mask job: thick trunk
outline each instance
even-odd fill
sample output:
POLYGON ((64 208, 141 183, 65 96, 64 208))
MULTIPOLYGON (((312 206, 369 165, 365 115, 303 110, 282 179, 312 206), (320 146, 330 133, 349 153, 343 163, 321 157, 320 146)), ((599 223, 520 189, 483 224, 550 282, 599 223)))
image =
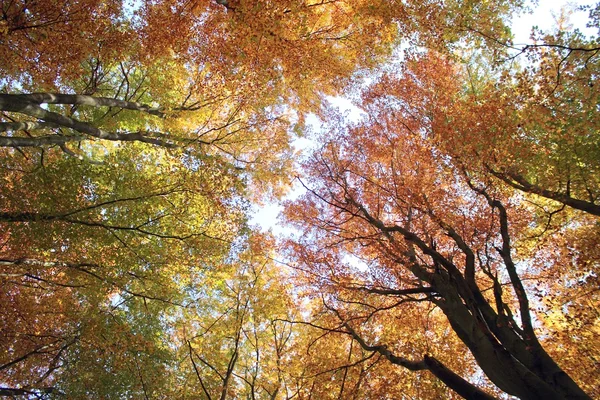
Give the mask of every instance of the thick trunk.
POLYGON ((482 320, 476 321, 465 305, 461 303, 447 302, 440 305, 448 318, 453 329, 458 336, 469 349, 486 376, 497 386, 506 393, 516 396, 524 400, 558 400, 562 398, 540 379, 530 372, 521 364, 489 334, 484 333, 484 329, 480 326, 486 323, 482 320))
POLYGON ((454 331, 469 349, 488 378, 501 389, 524 400, 579 399, 590 399, 556 364, 541 347, 534 352, 526 349, 522 340, 519 346, 514 343, 515 337, 509 338, 514 342, 508 346, 502 341, 502 337, 514 336, 508 335, 505 330, 510 328, 497 326, 499 319, 495 321, 487 321, 476 305, 468 307, 456 293, 451 283, 438 284, 434 286, 443 294, 444 300, 437 303, 446 315, 454 331))
MULTIPOLYGON (((491 207, 499 209, 500 231, 503 245, 498 250, 511 279, 511 284, 517 294, 523 329, 517 327, 512 319, 495 311, 480 291, 474 279, 474 259, 472 250, 456 232, 441 221, 437 221, 455 241, 465 255, 464 276, 460 268, 407 228, 395 225, 388 226, 373 216, 359 203, 353 202, 368 222, 382 232, 393 243, 396 239, 393 233, 400 234, 405 241, 418 248, 433 260, 436 267, 433 273, 431 268, 419 265, 417 258, 410 251, 406 254, 413 264, 408 267, 413 274, 423 282, 427 283, 440 297, 434 301, 446 315, 453 329, 469 349, 486 375, 501 389, 524 400, 590 399, 578 386, 554 361, 539 344, 532 326, 526 292, 520 281, 510 254, 511 248, 506 211, 500 203, 493 201, 485 192, 479 191, 487 197, 491 207)), ((406 365, 395 362, 412 370, 411 365, 406 365)))

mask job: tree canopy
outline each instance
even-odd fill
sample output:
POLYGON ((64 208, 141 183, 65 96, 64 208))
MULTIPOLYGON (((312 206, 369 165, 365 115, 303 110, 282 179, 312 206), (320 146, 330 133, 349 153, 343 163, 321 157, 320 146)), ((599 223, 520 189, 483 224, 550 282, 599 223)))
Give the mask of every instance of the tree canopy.
POLYGON ((0 0, 0 279, 0 395, 19 398, 349 399, 416 398, 519 399, 587 399, 600 396, 598 371, 600 351, 600 143, 599 126, 600 5, 580 9, 589 14, 587 31, 569 27, 565 8, 552 32, 533 29, 529 44, 513 44, 510 18, 527 10, 523 1, 253 0, 54 1, 0 0), (265 232, 251 222, 254 209, 271 202, 284 202, 285 233, 265 232), (336 97, 350 100, 357 115, 349 116, 336 106, 336 97), (312 146, 303 150, 293 146, 297 138, 309 138, 312 146), (292 187, 302 194, 285 200, 292 187))

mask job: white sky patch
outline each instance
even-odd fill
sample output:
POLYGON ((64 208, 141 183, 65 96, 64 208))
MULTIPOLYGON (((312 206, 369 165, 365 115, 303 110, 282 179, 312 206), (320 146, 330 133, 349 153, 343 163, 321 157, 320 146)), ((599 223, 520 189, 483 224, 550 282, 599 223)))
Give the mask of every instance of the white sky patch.
POLYGON ((342 97, 336 97, 328 96, 327 99, 331 104, 337 107, 342 114, 344 114, 347 120, 352 123, 357 123, 368 115, 364 111, 354 105, 350 99, 342 97))
MULTIPOLYGON (((596 2, 588 0, 573 1, 563 0, 539 0, 538 6, 532 6, 534 13, 522 14, 513 20, 511 27, 514 37, 513 41, 515 45, 524 45, 532 42, 530 38, 534 26, 543 31, 550 32, 555 29, 557 20, 563 7, 574 10, 578 6, 588 5, 593 6, 596 2)), ((578 11, 572 13, 569 18, 569 22, 572 27, 578 29, 586 35, 595 34, 594 30, 585 27, 587 26, 589 11, 578 11)))
POLYGON ((123 3, 123 7, 125 15, 130 18, 134 16, 135 12, 136 12, 142 8, 143 4, 143 0, 129 0, 124 2, 123 3))
MULTIPOLYGON (((283 209, 282 202, 297 199, 307 191, 298 180, 295 180, 289 193, 279 202, 270 203, 263 206, 253 206, 252 215, 249 224, 257 226, 264 231, 270 231, 274 234, 280 236, 289 236, 296 231, 289 227, 285 226, 277 221, 283 209)), ((293 148, 297 151, 307 152, 317 144, 308 137, 299 137, 294 140, 292 144, 293 148)), ((313 115, 307 116, 307 125, 311 125, 311 130, 316 131, 320 128, 321 122, 313 115)))
POLYGON ((366 272, 369 268, 369 264, 362 259, 358 257, 348 253, 343 256, 342 261, 351 267, 361 272, 366 272))

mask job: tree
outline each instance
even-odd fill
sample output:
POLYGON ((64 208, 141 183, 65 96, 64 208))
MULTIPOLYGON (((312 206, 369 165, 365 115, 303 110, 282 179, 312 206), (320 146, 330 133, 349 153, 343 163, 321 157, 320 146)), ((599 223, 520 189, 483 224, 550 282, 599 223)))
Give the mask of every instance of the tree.
MULTIPOLYGON (((121 2, 62 0, 56 2, 0 1, 0 70, 4 73, 0 98, 0 161, 3 183, 0 193, 0 302, 2 395, 81 398, 152 397, 261 398, 378 398, 410 392, 421 398, 457 397, 435 379, 397 373, 386 360, 416 370, 428 370, 462 395, 489 398, 480 387, 461 378, 476 369, 468 355, 454 356, 462 340, 479 361, 492 354, 512 368, 512 359, 493 345, 509 343, 522 364, 536 373, 511 383, 489 363, 482 368, 502 390, 521 394, 525 385, 550 395, 578 389, 544 353, 524 312, 527 301, 506 291, 506 279, 521 296, 519 280, 495 272, 515 269, 506 232, 509 215, 522 227, 530 212, 505 205, 508 191, 488 186, 487 169, 466 168, 452 159, 447 138, 437 137, 431 143, 405 135, 390 142, 411 144, 416 155, 403 168, 416 174, 407 186, 420 194, 436 187, 439 174, 456 185, 444 189, 467 217, 481 225, 476 231, 464 228, 458 215, 441 212, 435 201, 419 197, 405 204, 383 201, 369 187, 395 185, 397 158, 384 145, 368 146, 363 154, 354 150, 374 139, 362 128, 339 149, 334 144, 313 167, 338 185, 331 204, 349 215, 346 250, 328 248, 317 255, 312 243, 296 248, 302 260, 313 267, 316 256, 345 263, 345 250, 376 261, 362 280, 336 270, 334 286, 323 272, 315 282, 298 274, 294 284, 270 262, 271 240, 251 233, 247 223, 250 202, 281 196, 292 178, 291 137, 326 98, 369 75, 368 70, 389 58, 398 43, 427 47, 448 55, 454 47, 487 45, 494 54, 505 54, 497 43, 509 39, 504 18, 521 5, 519 1, 486 2, 334 0, 330 1, 162 0, 124 6, 121 2), (345 151, 363 155, 355 163, 367 173, 377 164, 382 167, 368 183, 330 173, 352 158, 345 151), (401 270, 395 253, 415 264, 416 278, 401 270), (299 283, 325 292, 300 301, 299 283), (471 190, 466 202, 488 212, 478 216, 466 209, 460 197, 471 190), (318 313, 311 325, 299 323, 306 307, 318 313), (485 257, 475 278, 469 253, 485 257), (507 324, 484 330, 479 315, 488 324, 496 318, 507 324), (375 343, 402 338, 393 350, 375 343), (484 253, 483 243, 500 246, 497 254, 484 253), (496 294, 496 311, 489 307, 490 293, 496 294), (453 335, 442 314, 446 314, 458 334, 453 335), (389 213, 399 213, 401 222, 387 220, 389 213), (380 383, 382 376, 394 384, 386 390, 380 383), (547 376, 556 372, 563 380, 557 383, 547 376), (521 311, 521 326, 516 323, 515 308, 521 311), (391 317, 402 326, 386 324, 391 317), (452 174, 463 173, 462 184, 452 174), (387 157, 395 162, 383 169, 387 157), (410 286, 390 287, 396 281, 410 286)), ((478 112, 458 98, 456 119, 478 112)), ((442 78, 443 55, 431 65, 434 78, 442 78)), ((424 85, 413 92, 426 105, 431 99, 424 85)), ((298 219, 315 217, 316 208, 295 211, 298 219)), ((524 88, 543 74, 517 76, 524 88)), ((399 118, 418 133, 427 124, 399 118)), ((450 84, 446 104, 457 100, 450 84)), ((509 173, 496 164, 493 172, 509 173)), ((402 199, 400 191, 387 198, 402 199)))
MULTIPOLYGON (((542 346, 531 311, 534 306, 527 281, 543 271, 544 250, 525 248, 523 235, 536 217, 531 210, 512 196, 512 192, 478 167, 479 160, 502 160, 505 149, 476 141, 465 141, 459 134, 469 135, 479 129, 497 130, 501 134, 485 136, 486 140, 501 140, 503 116, 512 112, 505 104, 476 103, 471 109, 455 99, 461 88, 455 66, 444 57, 426 55, 414 63, 409 60, 401 79, 395 82, 386 78, 364 100, 369 114, 365 122, 345 129, 333 113, 328 115, 332 131, 322 140, 327 143, 304 163, 307 177, 300 179, 309 191, 302 200, 288 206, 286 217, 303 229, 304 235, 294 243, 292 255, 302 268, 308 270, 307 285, 324 294, 323 307, 337 317, 338 322, 328 328, 351 336, 366 350, 380 354, 392 363, 414 371, 427 370, 465 398, 492 398, 483 389, 463 379, 438 360, 433 348, 415 358, 407 357, 397 335, 389 337, 379 334, 374 337, 368 332, 384 332, 393 321, 391 310, 413 303, 428 303, 446 316, 448 323, 492 383, 504 392, 526 399, 547 398, 589 398, 556 363, 542 346), (474 107, 496 117, 484 125, 474 107), (475 160, 463 150, 493 153, 475 160), (361 267, 350 261, 350 254, 367 263, 361 267), (453 134, 444 136, 444 129, 453 128, 453 134)), ((431 329, 446 329, 445 324, 431 329)))
MULTIPOLYGON (((555 339, 545 339, 548 351, 567 368, 590 395, 595 396, 595 379, 586 373, 595 366, 595 341, 588 339, 596 327, 586 315, 595 316, 599 302, 595 279, 599 260, 593 248, 598 239, 597 212, 597 142, 596 127, 597 87, 593 84, 597 60, 597 39, 584 37, 581 33, 560 31, 552 34, 538 33, 538 43, 519 50, 528 56, 526 68, 520 69, 513 64, 494 70, 485 62, 458 65, 438 56, 428 55, 398 73, 390 73, 365 93, 365 105, 371 114, 391 125, 398 124, 392 119, 399 114, 408 113, 428 128, 420 131, 458 165, 490 186, 497 187, 508 186, 521 192, 521 205, 531 213, 529 227, 518 234, 516 251, 526 257, 531 257, 530 265, 548 266, 537 270, 538 289, 529 293, 544 298, 543 311, 535 314, 549 323, 555 339), (556 346, 557 337, 570 339, 566 347, 556 346), (578 360, 569 365, 567 360, 578 360)), ((597 18, 591 13, 591 23, 597 26, 597 18)))

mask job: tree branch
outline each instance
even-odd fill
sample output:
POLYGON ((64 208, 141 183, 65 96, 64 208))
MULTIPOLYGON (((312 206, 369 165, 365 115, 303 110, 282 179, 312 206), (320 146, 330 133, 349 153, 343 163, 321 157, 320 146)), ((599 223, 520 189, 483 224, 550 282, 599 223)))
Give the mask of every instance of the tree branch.
POLYGON ((521 191, 538 195, 564 204, 571 207, 593 215, 600 216, 600 206, 590 201, 581 200, 564 193, 545 189, 537 185, 532 184, 525 178, 519 174, 511 173, 504 173, 495 171, 488 167, 488 170, 495 176, 512 187, 521 191))
POLYGON ((349 333, 361 346, 364 350, 376 352, 382 355, 392 363, 414 371, 428 370, 450 388, 466 399, 481 400, 496 400, 496 398, 488 394, 475 386, 446 367, 439 361, 433 357, 425 355, 423 360, 419 361, 414 361, 401 357, 396 356, 383 345, 372 346, 367 344, 347 322, 342 325, 347 329, 349 333))

